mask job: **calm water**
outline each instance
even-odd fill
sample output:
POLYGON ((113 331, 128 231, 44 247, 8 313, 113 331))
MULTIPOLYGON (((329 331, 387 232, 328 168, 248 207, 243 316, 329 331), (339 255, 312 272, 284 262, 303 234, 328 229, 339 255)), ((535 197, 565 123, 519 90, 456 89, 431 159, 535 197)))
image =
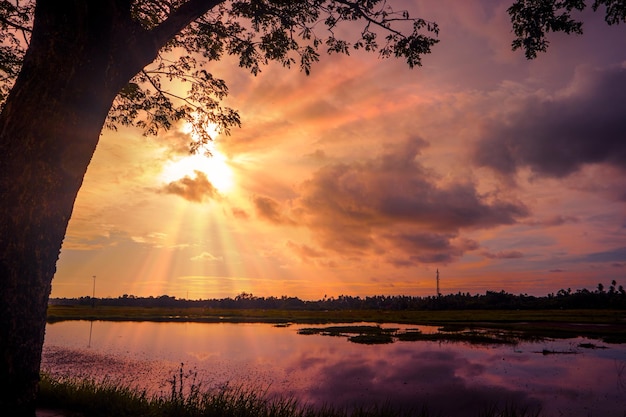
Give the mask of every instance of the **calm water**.
MULTIPOLYGON (((286 395, 298 397, 302 402, 350 407, 388 401, 397 406, 420 409, 425 402, 433 414, 439 412, 454 416, 474 416, 488 404, 516 403, 541 408, 545 416, 626 416, 626 345, 614 345, 583 339, 552 340, 535 343, 521 343, 515 346, 479 346, 457 343, 417 342, 400 342, 384 345, 362 345, 348 342, 346 338, 317 335, 297 335, 298 325, 280 328, 267 324, 235 324, 96 322, 78 321, 47 325, 42 368, 53 375, 98 378, 108 377, 153 392, 167 393, 170 388, 168 382, 184 362, 185 373, 197 374, 196 381, 209 389, 227 384, 250 386, 265 389, 269 395, 286 395), (598 349, 580 347, 580 343, 593 343, 598 349), (568 353, 544 355, 544 350, 568 353)), ((435 329, 422 326, 409 326, 427 332, 435 329)))

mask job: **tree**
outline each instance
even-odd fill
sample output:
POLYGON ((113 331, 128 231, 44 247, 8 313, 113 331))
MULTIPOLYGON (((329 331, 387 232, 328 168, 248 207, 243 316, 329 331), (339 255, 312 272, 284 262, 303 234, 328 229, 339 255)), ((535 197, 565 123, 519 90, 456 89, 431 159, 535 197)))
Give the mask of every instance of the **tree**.
POLYGON ((434 23, 411 17, 407 11, 393 11, 384 0, 17 0, 0 2, 0 98, 3 107, 0 116, 0 373, 0 409, 13 415, 33 415, 44 335, 47 304, 57 260, 76 196, 103 127, 138 126, 151 135, 182 120, 190 121, 199 140, 190 146, 198 151, 211 139, 205 127, 213 122, 226 132, 241 122, 236 111, 220 104, 228 92, 225 82, 209 73, 209 64, 227 54, 239 57, 239 65, 257 75, 263 65, 274 60, 288 67, 296 64, 307 74, 322 52, 347 54, 354 49, 376 51, 383 57, 404 58, 410 67, 421 65, 421 59, 437 41, 438 28, 434 23), (362 24, 358 38, 347 40, 334 36, 340 24, 362 24))
MULTIPOLYGON (((587 0, 515 0, 514 4, 508 9, 511 19, 514 33, 516 37, 512 43, 512 50, 523 49, 526 57, 530 59, 536 58, 538 52, 546 52, 549 42, 546 38, 547 32, 563 32, 567 34, 583 34, 583 22, 572 17, 572 11, 583 11, 587 6, 587 0)), ((626 0, 594 0, 592 7, 593 11, 597 11, 602 6, 606 8, 605 20, 608 25, 613 25, 621 22, 626 23, 626 0)))

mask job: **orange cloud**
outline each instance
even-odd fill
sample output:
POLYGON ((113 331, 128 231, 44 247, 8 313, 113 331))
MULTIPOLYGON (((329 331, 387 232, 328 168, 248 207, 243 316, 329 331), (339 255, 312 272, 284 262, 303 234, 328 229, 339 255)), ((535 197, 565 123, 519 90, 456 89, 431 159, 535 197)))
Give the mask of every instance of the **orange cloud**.
POLYGON ((517 251, 500 251, 495 253, 486 251, 481 254, 486 257, 490 259, 516 259, 523 258, 524 256, 523 252, 517 251))
POLYGON ((193 178, 187 176, 177 181, 171 182, 164 187, 161 191, 168 194, 172 194, 180 196, 188 201, 200 203, 207 199, 216 199, 219 195, 218 191, 208 179, 206 174, 200 171, 194 171, 196 176, 193 178))
POLYGON ((262 219, 277 224, 292 224, 294 223, 281 208, 280 203, 268 197, 260 196, 255 196, 253 199, 253 203, 255 207, 257 215, 262 219))

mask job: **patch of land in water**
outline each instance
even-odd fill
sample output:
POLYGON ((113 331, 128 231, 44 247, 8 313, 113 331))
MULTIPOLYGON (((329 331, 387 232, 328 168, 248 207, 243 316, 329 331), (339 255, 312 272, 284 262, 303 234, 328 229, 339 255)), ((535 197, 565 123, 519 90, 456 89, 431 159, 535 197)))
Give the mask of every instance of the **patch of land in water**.
POLYGON ((131 321, 228 323, 316 324, 351 323, 362 323, 428 325, 438 326, 444 329, 460 329, 487 328, 515 331, 538 337, 566 338, 580 336, 603 340, 608 343, 626 343, 626 310, 447 310, 443 311, 383 310, 285 310, 182 308, 95 306, 71 306, 51 305, 48 309, 48 323, 69 320, 131 321))

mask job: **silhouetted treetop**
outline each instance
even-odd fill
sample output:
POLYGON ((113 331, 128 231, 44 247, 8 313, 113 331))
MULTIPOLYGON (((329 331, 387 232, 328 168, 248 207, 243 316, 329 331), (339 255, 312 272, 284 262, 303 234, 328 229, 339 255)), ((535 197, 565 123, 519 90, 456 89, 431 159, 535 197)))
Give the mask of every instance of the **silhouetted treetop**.
MULTIPOLYGON (((406 10, 395 10, 384 0, 232 0, 228 1, 176 0, 138 0, 134 1, 111 1, 115 6, 102 7, 104 12, 118 14, 119 23, 130 29, 128 42, 137 44, 137 54, 154 55, 152 62, 136 74, 119 93, 112 104, 106 124, 108 128, 115 129, 119 126, 134 126, 142 128, 145 134, 154 134, 180 120, 188 121, 196 139, 191 145, 193 151, 203 148, 211 139, 207 125, 217 125, 218 131, 228 134, 231 127, 241 125, 237 110, 221 105, 228 92, 226 82, 210 73, 209 64, 227 55, 236 57, 239 65, 255 75, 261 72, 263 66, 273 61, 286 67, 297 66, 308 75, 322 52, 348 54, 355 49, 376 52, 382 58, 394 57, 404 59, 411 68, 422 64, 422 56, 431 52, 431 47, 437 43, 438 27, 436 23, 414 17, 406 10), (341 26, 359 24, 360 28, 351 39, 342 38, 339 34, 348 33, 341 26)), ((4 102, 19 71, 31 34, 36 1, 0 1, 0 105, 4 102)))
MULTIPOLYGON (((583 22, 573 17, 573 12, 582 11, 587 7, 587 1, 583 0, 516 0, 512 6, 508 9, 516 38, 512 43, 512 50, 523 49, 526 57, 530 59, 536 58, 538 52, 546 52, 549 43, 545 36, 549 32, 563 32, 567 34, 583 34, 583 22)), ((594 0, 591 7, 596 12, 600 7, 605 7, 605 20, 609 26, 626 21, 626 0, 594 0)))
MULTIPOLYGON (((436 296, 378 295, 364 297, 344 295, 316 300, 303 300, 297 297, 262 297, 243 292, 233 297, 189 300, 164 295, 160 296, 139 297, 125 294, 117 298, 100 298, 95 300, 97 305, 103 306, 168 307, 184 308, 189 307, 232 309, 322 310, 474 310, 478 309, 491 310, 531 310, 554 309, 626 309, 626 291, 620 284, 619 289, 606 292, 602 284, 598 284, 597 291, 561 289, 555 294, 548 294, 544 296, 535 296, 524 294, 515 295, 504 291, 487 291, 483 294, 455 293, 436 296)), ((62 305, 91 305, 93 301, 91 297, 86 296, 78 298, 56 298, 51 300, 51 304, 62 305)), ((616 282, 613 280, 611 288, 615 288, 616 282)))

